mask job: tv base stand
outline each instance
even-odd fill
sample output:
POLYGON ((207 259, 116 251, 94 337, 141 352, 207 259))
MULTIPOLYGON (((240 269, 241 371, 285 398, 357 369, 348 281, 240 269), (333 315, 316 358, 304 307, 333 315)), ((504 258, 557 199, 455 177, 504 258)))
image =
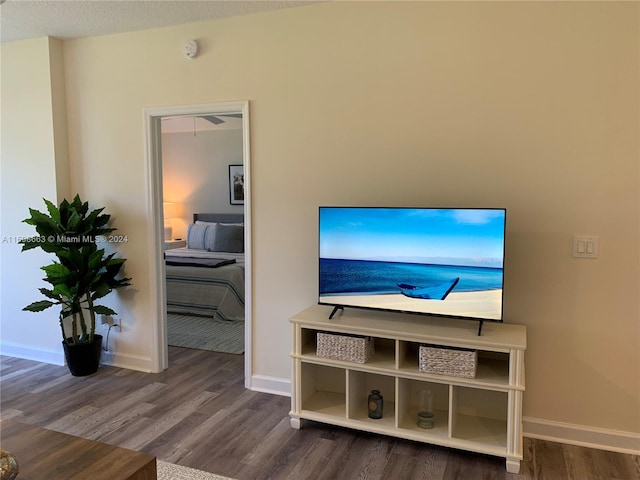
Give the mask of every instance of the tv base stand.
POLYGON ((506 458, 507 472, 518 473, 523 455, 522 416, 522 399, 524 392, 524 353, 526 349, 526 326, 488 322, 483 336, 478 336, 467 320, 418 317, 414 315, 352 309, 332 320, 327 318, 327 306, 316 305, 296 314, 291 320, 293 331, 293 369, 290 423, 292 428, 301 429, 305 419, 386 435, 506 458), (426 344, 444 349, 457 348, 476 350, 477 363, 474 379, 424 372, 420 370, 419 347, 426 344), (317 336, 319 332, 350 337, 372 337, 376 351, 364 364, 317 356, 317 336), (419 397, 427 390, 433 394, 433 428, 422 428, 418 425, 419 397), (368 395, 371 390, 379 390, 383 397, 383 419, 368 418, 368 395))
POLYGON ((334 306, 334 307, 330 314, 328 318, 331 320, 335 315, 339 310, 342 313, 344 311, 344 307, 340 306, 334 306))

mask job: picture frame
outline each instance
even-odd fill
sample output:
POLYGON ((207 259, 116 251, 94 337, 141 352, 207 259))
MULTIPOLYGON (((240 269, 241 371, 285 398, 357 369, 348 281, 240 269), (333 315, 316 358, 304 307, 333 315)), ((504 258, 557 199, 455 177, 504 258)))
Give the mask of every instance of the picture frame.
POLYGON ((232 205, 244 205, 244 167, 241 163, 240 165, 235 164, 233 165, 229 165, 229 181, 230 203, 232 205))

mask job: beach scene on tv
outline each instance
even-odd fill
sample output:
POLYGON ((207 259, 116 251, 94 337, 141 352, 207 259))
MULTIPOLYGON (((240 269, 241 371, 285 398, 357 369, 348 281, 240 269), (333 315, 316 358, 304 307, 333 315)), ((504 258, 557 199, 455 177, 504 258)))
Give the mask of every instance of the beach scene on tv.
POLYGON ((505 220, 505 209, 348 208, 343 207, 319 207, 319 300, 321 304, 379 309, 500 321, 502 317, 502 300, 505 220))

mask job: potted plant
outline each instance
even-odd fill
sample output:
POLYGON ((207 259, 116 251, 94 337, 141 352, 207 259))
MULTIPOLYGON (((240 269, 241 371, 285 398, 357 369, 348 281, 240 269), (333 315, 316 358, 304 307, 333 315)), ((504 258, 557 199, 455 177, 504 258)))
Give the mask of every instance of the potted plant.
POLYGON ((96 315, 116 315, 115 310, 95 302, 115 289, 130 285, 129 278, 117 278, 126 259, 115 257, 115 253, 106 254, 104 249, 99 247, 115 229, 108 226, 110 215, 102 214, 103 208, 90 211, 88 202, 83 202, 77 194, 71 203, 64 199, 57 208, 51 201, 44 199, 48 213, 29 208, 30 216, 24 222, 35 227, 38 235, 21 241, 23 251, 38 248, 55 255, 53 262, 40 268, 45 272, 45 281, 53 287, 38 289, 47 299, 34 302, 24 308, 25 311, 39 312, 55 305, 61 305, 59 318, 66 361, 72 375, 78 376, 89 375, 97 371, 102 347, 102 336, 95 334, 96 324, 96 315))

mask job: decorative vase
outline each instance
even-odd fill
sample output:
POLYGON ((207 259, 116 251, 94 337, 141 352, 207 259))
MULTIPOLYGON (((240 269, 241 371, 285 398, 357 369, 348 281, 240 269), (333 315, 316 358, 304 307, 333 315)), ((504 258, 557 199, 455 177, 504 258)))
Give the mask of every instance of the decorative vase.
POLYGON ((12 480, 16 478, 19 472, 19 465, 16 456, 13 454, 4 450, 0 449, 0 480, 12 480))
POLYGON ((97 371, 99 366, 102 348, 102 336, 95 334, 93 343, 70 345, 62 341, 66 361, 70 372, 74 376, 85 376, 93 374, 97 371))
POLYGON ((374 419, 381 419, 383 415, 383 397, 379 390, 372 390, 368 397, 368 417, 374 419))
POLYGON ((433 419, 434 415, 433 402, 433 394, 431 390, 424 389, 419 392, 419 404, 417 416, 418 418, 417 424, 420 428, 429 429, 434 428, 434 423, 433 419))

